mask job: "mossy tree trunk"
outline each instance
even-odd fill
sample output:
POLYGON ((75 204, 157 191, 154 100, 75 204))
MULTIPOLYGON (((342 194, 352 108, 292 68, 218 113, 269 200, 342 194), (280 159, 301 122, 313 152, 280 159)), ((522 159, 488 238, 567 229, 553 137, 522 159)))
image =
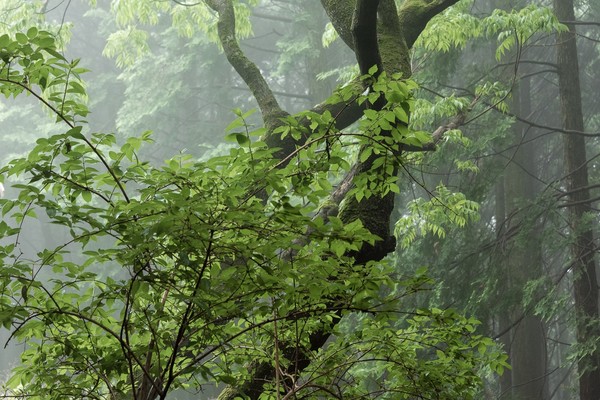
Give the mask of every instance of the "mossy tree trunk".
MULTIPOLYGON (((373 65, 378 65, 378 72, 385 71, 389 74, 400 73, 405 77, 411 76, 410 49, 430 19, 459 0, 407 0, 397 9, 395 0, 321 0, 322 6, 341 38, 354 52, 362 73, 366 74, 373 65)), ((240 48, 235 35, 235 16, 231 0, 206 0, 207 4, 219 15, 218 30, 220 40, 229 61, 249 87, 258 103, 266 129, 270 132, 280 124, 280 118, 290 114, 281 108, 266 81, 254 63, 249 60, 240 48)), ((382 197, 374 196, 359 202, 348 198, 338 216, 346 223, 358 218, 373 233, 383 239, 374 246, 366 246, 354 256, 358 264, 381 259, 394 249, 395 242, 390 233, 390 221, 393 205, 393 193, 382 197)), ((274 379, 275 373, 272 365, 265 363, 250 366, 254 378, 223 391, 218 399, 229 400, 241 395, 257 400, 262 393, 264 384, 274 379)), ((341 129, 350 125, 362 116, 364 105, 343 103, 331 104, 325 102, 316 106, 311 110, 320 113, 327 111, 336 116, 336 128, 341 129)), ((354 166, 332 195, 332 203, 338 204, 347 197, 348 191, 352 188, 354 176, 368 168, 372 160, 368 159, 354 166)), ((279 135, 268 134, 266 140, 269 146, 279 148, 276 157, 285 160, 304 139, 294 139, 289 136, 282 140, 279 135)), ((291 352, 300 352, 306 355, 324 345, 328 337, 329 326, 324 331, 313 334, 310 339, 310 348, 302 349, 289 348, 291 352)), ((288 372, 298 375, 310 362, 310 358, 296 355, 294 359, 303 361, 288 372)), ((332 212, 337 212, 337 208, 333 207, 332 212)), ((353 84, 361 84, 357 79, 353 84)))

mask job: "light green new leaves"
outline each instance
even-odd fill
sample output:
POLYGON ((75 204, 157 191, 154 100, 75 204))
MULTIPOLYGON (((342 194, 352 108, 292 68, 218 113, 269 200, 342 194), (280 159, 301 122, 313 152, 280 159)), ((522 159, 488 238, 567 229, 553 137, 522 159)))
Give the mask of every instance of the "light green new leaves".
POLYGON ((171 5, 167 2, 156 2, 133 0, 119 0, 111 2, 111 10, 114 14, 118 25, 123 26, 127 26, 133 23, 136 23, 154 25, 159 22, 161 14, 169 11, 171 5))
POLYGON ((462 2, 433 18, 426 29, 420 36, 416 45, 424 48, 429 51, 448 52, 452 47, 463 48, 475 38, 484 37, 496 37, 499 43, 496 52, 496 58, 500 59, 505 52, 517 46, 521 47, 536 34, 556 32, 566 29, 564 25, 560 24, 550 8, 531 5, 519 10, 513 10, 507 11, 496 8, 489 16, 482 18, 476 18, 465 8, 469 6, 470 2, 462 2))
POLYGON ((505 52, 511 49, 516 45, 521 47, 536 34, 564 31, 566 27, 560 23, 550 8, 537 6, 532 4, 518 11, 513 10, 509 12, 502 10, 496 9, 490 16, 485 19, 482 27, 488 37, 496 35, 500 43, 496 51, 496 59, 499 60, 505 52))
MULTIPOLYGON (((142 56, 150 53, 148 42, 148 32, 144 29, 144 25, 156 25, 166 17, 170 17, 170 23, 180 36, 190 38, 199 33, 205 35, 212 42, 220 46, 220 42, 217 35, 217 15, 202 1, 187 5, 178 2, 143 0, 120 0, 111 2, 111 10, 120 29, 110 34, 103 54, 109 57, 116 57, 117 65, 121 67, 129 67, 142 56)), ((236 18, 236 35, 240 38, 248 37, 252 32, 250 21, 251 7, 256 5, 257 1, 243 2, 234 1, 234 7, 236 18)))
POLYGON ((103 55, 110 57, 115 57, 115 61, 118 66, 121 67, 131 66, 134 62, 145 55, 150 53, 150 49, 147 43, 148 32, 138 29, 133 26, 128 26, 127 28, 114 32, 108 37, 106 45, 103 51, 103 55))
POLYGON ((454 193, 450 191, 443 185, 439 185, 436 189, 435 196, 431 200, 427 201, 421 198, 411 201, 408 205, 408 214, 402 216, 395 225, 395 234, 404 248, 408 247, 416 238, 419 235, 424 235, 430 233, 441 238, 446 236, 448 229, 455 227, 463 227, 467 222, 479 219, 479 205, 475 202, 469 200, 461 193, 454 193))
POLYGON ((7 97, 15 97, 23 92, 33 95, 39 99, 48 107, 52 109, 58 120, 62 120, 73 125, 77 120, 86 116, 88 111, 85 105, 86 95, 84 85, 79 76, 85 69, 78 67, 78 60, 69 62, 58 52, 54 37, 51 33, 32 27, 26 33, 18 32, 13 35, 3 34, 0 38, 0 92, 7 97))
POLYGON ((428 126, 432 126, 437 121, 452 117, 468 108, 471 99, 464 97, 458 97, 453 94, 448 96, 436 98, 434 102, 428 101, 427 99, 421 98, 416 99, 413 113, 411 115, 411 126, 415 129, 423 129, 428 126))
POLYGON ((339 36, 332 23, 330 21, 326 26, 324 32, 322 36, 322 43, 323 47, 329 47, 339 36))

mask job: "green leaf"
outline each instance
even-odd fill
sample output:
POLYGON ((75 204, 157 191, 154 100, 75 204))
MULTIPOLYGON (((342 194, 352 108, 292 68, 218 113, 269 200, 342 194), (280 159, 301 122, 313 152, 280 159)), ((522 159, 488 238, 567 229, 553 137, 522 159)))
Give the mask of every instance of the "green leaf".
POLYGON ((89 203, 92 201, 92 193, 88 191, 84 191, 81 193, 82 195, 83 200, 89 203))
POLYGON ((369 68, 368 73, 370 76, 374 76, 378 71, 378 67, 377 65, 373 65, 373 66, 369 68))
POLYGON ((27 32, 27 36, 30 40, 35 38, 38 34, 38 29, 35 27, 30 27, 27 32))
POLYGON ((20 45, 24 45, 28 43, 29 41, 29 40, 28 36, 20 32, 15 33, 15 37, 17 41, 20 45))

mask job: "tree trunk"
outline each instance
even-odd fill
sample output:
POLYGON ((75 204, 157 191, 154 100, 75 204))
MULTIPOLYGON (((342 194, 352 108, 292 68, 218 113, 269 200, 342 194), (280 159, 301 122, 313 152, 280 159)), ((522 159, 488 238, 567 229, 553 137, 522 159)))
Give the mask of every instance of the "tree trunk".
MULTIPOLYGON (((321 0, 322 5, 341 38, 354 52, 362 74, 366 74, 372 66, 377 66, 376 76, 385 71, 389 74, 400 73, 405 77, 411 76, 410 57, 410 48, 429 20, 459 0, 406 0, 398 10, 394 0, 321 0)), ((241 50, 235 34, 235 15, 232 0, 206 0, 207 5, 219 15, 218 30, 219 38, 227 58, 251 90, 260 108, 265 126, 268 132, 264 142, 270 147, 279 149, 273 156, 284 161, 306 138, 295 139, 289 134, 283 141, 280 134, 273 134, 273 130, 281 123, 281 118, 289 114, 281 108, 260 71, 245 55, 241 50)), ((357 264, 380 260, 395 248, 395 239, 390 234, 390 218, 392 213, 394 193, 390 192, 384 197, 372 196, 359 202, 352 196, 347 196, 357 174, 368 169, 375 158, 375 153, 364 162, 357 162, 332 195, 332 203, 339 204, 344 197, 348 200, 337 216, 346 224, 358 218, 369 231, 382 239, 371 246, 365 246, 352 255, 357 264)), ((276 374, 271 363, 263 363, 252 366, 252 378, 247 381, 225 389, 219 396, 219 400, 230 400, 243 395, 252 399, 259 399, 264 389, 264 384, 273 379, 276 374)), ((336 127, 341 129, 359 119, 366 104, 340 102, 336 104, 326 102, 312 109, 319 114, 328 111, 336 117, 336 127)), ((299 353, 303 363, 295 365, 289 376, 296 378, 310 362, 308 355, 324 345, 331 328, 337 323, 336 319, 310 337, 308 348, 289 348, 299 353)), ((363 85, 359 79, 354 84, 363 85)), ((373 108, 382 106, 374 103, 373 108)))
MULTIPOLYGON (((538 221, 531 217, 530 206, 535 200, 537 194, 535 176, 537 176, 535 163, 536 157, 535 147, 527 136, 528 130, 522 123, 517 123, 515 127, 514 144, 516 150, 511 162, 507 167, 505 175, 505 187, 506 203, 509 213, 507 230, 517 229, 521 232, 512 243, 506 258, 508 265, 508 285, 517 296, 512 314, 511 344, 509 350, 511 370, 511 388, 512 398, 524 400, 543 400, 547 391, 546 372, 546 339, 545 329, 540 317, 534 315, 531 304, 525 304, 521 294, 528 282, 538 279, 543 275, 538 221)), ((520 81, 519 87, 513 91, 515 114, 527 117, 530 112, 530 81, 526 78, 520 81)), ((531 302, 536 301, 534 296, 531 302)))
MULTIPOLYGON (((578 343, 594 349, 580 358, 578 365, 580 396, 581 400, 600 400, 600 351, 597 344, 600 333, 598 326, 598 285, 594 255, 595 250, 593 232, 585 220, 585 215, 591 211, 588 184, 588 173, 585 140, 584 136, 574 133, 563 134, 567 197, 569 204, 569 219, 572 237, 571 249, 574 293, 577 321, 576 331, 578 343)), ((570 23, 568 31, 557 34, 557 61, 559 76, 559 89, 563 126, 566 131, 584 131, 575 26, 570 23)), ((575 21, 573 0, 554 0, 555 12, 560 21, 575 21)))
MULTIPOLYGON (((499 298, 503 298, 510 289, 508 266, 506 262, 505 245, 504 237, 506 233, 506 228, 504 222, 506 218, 506 200, 504 184, 504 178, 501 176, 495 187, 495 209, 496 235, 501 244, 500 249, 494 259, 494 263, 501 272, 499 282, 499 286, 497 294, 499 298)), ((500 332, 499 339, 502 344, 505 351, 509 352, 512 341, 510 324, 511 326, 510 316, 507 307, 502 307, 498 316, 497 315, 498 331, 500 332)), ((504 398, 504 394, 510 394, 512 390, 512 374, 510 370, 499 377, 500 389, 500 394, 499 398, 504 398)))

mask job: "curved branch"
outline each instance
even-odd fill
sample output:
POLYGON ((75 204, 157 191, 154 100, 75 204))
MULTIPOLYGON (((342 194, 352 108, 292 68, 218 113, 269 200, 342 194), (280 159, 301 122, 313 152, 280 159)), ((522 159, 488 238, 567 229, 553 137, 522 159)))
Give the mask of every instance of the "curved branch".
POLYGON ((268 129, 277 126, 280 118, 288 114, 279 105, 269 86, 256 64, 251 61, 240 48, 236 35, 235 14, 232 0, 206 0, 207 5, 215 11, 219 15, 218 24, 218 35, 226 56, 229 62, 234 68, 248 86, 257 102, 262 114, 265 125, 268 129))
POLYGON ((354 50, 354 39, 351 28, 355 4, 356 0, 321 0, 321 3, 338 35, 350 49, 354 50))
MULTIPOLYGON (((65 115, 61 112, 48 101, 30 87, 22 83, 2 78, 0 82, 4 82, 18 86, 24 89, 28 93, 34 96, 39 101, 47 107, 61 120, 71 129, 75 129, 77 126, 65 117, 65 115)), ((110 166, 105 158, 91 141, 82 135, 81 138, 92 150, 101 162, 113 179, 127 203, 131 202, 130 201, 129 197, 120 179, 116 175, 115 171, 110 166)), ((112 201, 103 196, 99 196, 104 200, 113 205, 112 201)), ((91 191, 93 193, 98 195, 100 193, 91 191)))
POLYGON ((406 0, 402 5, 398 11, 402 32, 408 48, 412 48, 415 42, 430 20, 435 16, 451 6, 458 2, 458 0, 406 0))

